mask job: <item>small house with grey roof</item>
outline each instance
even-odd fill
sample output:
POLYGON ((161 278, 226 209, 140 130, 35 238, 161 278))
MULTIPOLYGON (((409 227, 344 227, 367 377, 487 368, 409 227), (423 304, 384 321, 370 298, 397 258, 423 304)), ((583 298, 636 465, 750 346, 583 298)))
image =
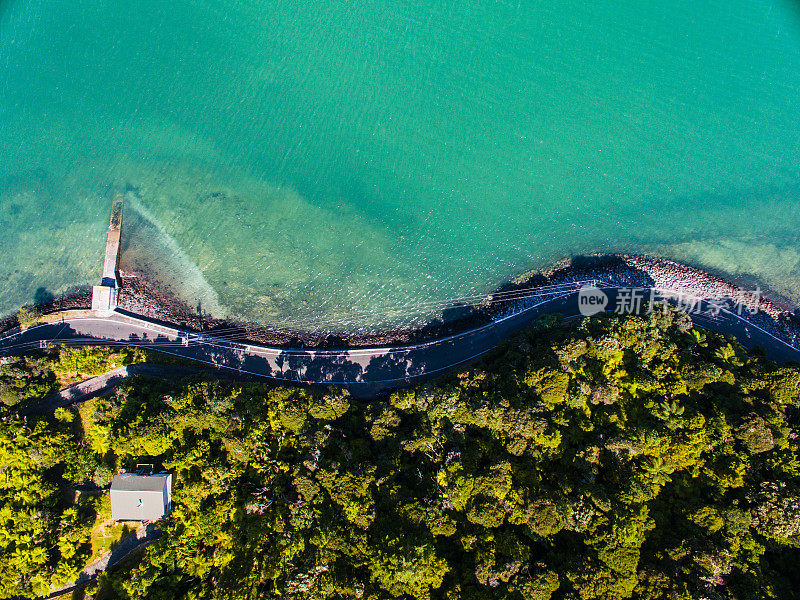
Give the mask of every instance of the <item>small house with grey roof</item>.
POLYGON ((112 518, 118 521, 157 521, 171 512, 171 495, 172 475, 168 473, 145 475, 134 473, 123 473, 116 475, 113 479, 110 491, 112 518))

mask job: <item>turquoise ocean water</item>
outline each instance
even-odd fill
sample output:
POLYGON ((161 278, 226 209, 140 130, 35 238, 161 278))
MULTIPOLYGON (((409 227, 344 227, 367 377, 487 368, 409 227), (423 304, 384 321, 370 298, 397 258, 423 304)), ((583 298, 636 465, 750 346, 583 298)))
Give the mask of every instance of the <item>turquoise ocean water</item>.
POLYGON ((795 303, 800 299, 800 3, 789 0, 597 0, 420 1, 416 0, 287 1, 221 0, 0 0, 0 314, 31 301, 40 288, 51 294, 98 281, 111 189, 127 189, 125 268, 144 269, 203 310, 289 327, 351 331, 392 326, 431 316, 447 300, 489 291, 510 277, 576 254, 600 251, 643 252, 671 257, 737 277, 754 278, 795 303))

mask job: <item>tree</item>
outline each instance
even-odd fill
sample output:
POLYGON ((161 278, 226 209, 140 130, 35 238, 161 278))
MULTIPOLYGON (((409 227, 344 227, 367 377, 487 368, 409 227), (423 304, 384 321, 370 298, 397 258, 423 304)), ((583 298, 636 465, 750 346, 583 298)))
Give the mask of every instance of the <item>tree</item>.
POLYGON ((397 538, 385 541, 384 545, 379 546, 370 564, 371 579, 396 598, 407 595, 420 600, 429 599, 431 591, 439 588, 449 569, 447 561, 437 556, 435 549, 430 543, 415 542, 407 538, 401 540, 397 538))

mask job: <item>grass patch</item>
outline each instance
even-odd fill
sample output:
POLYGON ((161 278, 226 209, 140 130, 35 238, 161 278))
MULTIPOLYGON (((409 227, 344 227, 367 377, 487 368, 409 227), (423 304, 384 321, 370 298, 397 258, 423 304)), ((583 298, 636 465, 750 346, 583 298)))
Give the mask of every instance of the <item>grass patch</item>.
POLYGON ((97 376, 119 367, 148 361, 147 353, 137 348, 121 348, 93 347, 75 348, 61 347, 53 365, 53 370, 61 384, 68 385, 90 377, 97 376))
POLYGON ((152 350, 139 348, 137 350, 143 353, 146 358, 145 363, 172 366, 202 367, 203 364, 193 360, 174 355, 152 350))
POLYGON ((74 384, 89 378, 97 376, 122 366, 145 363, 170 366, 187 366, 196 367, 198 363, 191 360, 151 350, 135 347, 113 348, 92 346, 80 348, 62 347, 58 351, 58 355, 54 357, 52 369, 59 383, 62 387, 74 384))
POLYGON ((92 398, 83 402, 78 405, 78 412, 82 434, 80 439, 87 439, 88 434, 94 422, 93 416, 98 402, 98 398, 92 398))
POLYGON ((136 524, 120 523, 111 520, 111 513, 110 494, 105 493, 95 499, 97 514, 90 536, 92 554, 87 564, 90 564, 111 550, 123 539, 134 532, 136 528, 136 524))

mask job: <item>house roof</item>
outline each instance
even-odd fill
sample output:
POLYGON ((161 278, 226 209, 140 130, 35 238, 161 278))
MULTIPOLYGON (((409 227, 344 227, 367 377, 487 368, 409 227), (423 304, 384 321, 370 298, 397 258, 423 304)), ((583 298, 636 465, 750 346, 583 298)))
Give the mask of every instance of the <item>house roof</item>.
POLYGON ((170 512, 171 508, 171 474, 147 475, 140 475, 132 473, 123 473, 115 476, 112 482, 110 497, 112 518, 116 520, 158 520, 170 512))
POLYGON ((112 491, 158 492, 162 492, 167 482, 171 477, 171 474, 144 475, 140 475, 132 473, 124 473, 114 476, 111 486, 112 491))

